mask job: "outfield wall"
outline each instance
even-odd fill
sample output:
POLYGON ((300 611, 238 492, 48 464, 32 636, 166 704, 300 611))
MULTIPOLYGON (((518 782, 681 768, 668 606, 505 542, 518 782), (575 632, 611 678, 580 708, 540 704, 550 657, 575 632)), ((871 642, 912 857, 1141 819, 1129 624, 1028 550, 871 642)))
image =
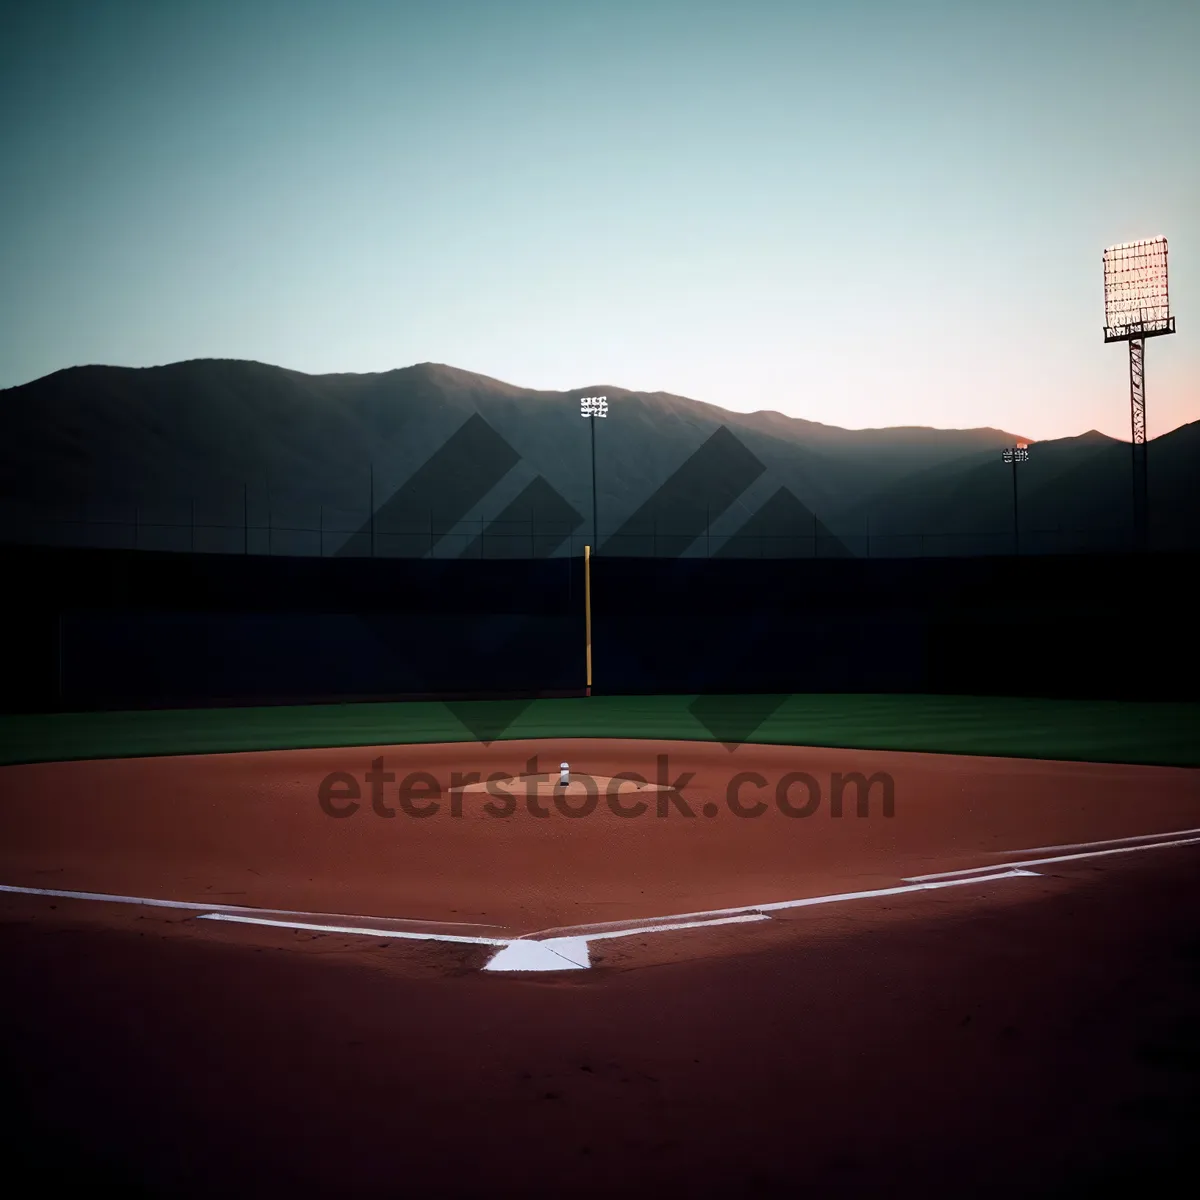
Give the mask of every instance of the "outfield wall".
MULTIPOLYGON (((293 559, 76 549, 8 548, 0 552, 11 607, 5 627, 3 705, 8 712, 243 703, 291 703, 420 695, 560 694, 582 691, 585 678, 582 560, 293 559)), ((595 558, 592 567, 594 690, 599 693, 738 691, 952 692, 1124 698, 1200 699, 1200 659, 1192 633, 1189 579, 1198 577, 1196 557, 1121 557, 727 561, 595 558)))

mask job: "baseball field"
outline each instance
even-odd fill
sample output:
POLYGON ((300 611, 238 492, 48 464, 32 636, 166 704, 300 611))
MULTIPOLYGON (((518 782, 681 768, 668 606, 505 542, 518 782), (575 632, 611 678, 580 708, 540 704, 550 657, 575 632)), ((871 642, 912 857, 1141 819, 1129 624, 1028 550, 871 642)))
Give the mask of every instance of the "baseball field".
POLYGON ((1145 1190, 1178 1169, 1197 1113, 1200 997, 1200 705, 916 696, 626 697, 42 714, 0 718, 0 936, 5 966, 4 1051, 20 1115, 9 1137, 47 1181, 109 1183, 132 1195, 938 1195, 1076 1195, 1116 1183, 1145 1190))

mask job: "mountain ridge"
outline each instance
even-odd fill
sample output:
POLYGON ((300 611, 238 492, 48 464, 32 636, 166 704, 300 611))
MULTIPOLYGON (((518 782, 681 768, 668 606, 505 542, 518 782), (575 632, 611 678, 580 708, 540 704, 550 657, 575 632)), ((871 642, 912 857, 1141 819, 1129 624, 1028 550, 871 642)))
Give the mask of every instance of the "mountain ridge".
MULTIPOLYGON (((878 549, 881 529, 959 538, 960 553, 983 552, 1012 534, 1012 476, 999 451, 1025 440, 1034 450, 1017 477, 1020 494, 1040 522, 1060 531, 1073 522, 1097 521, 1119 540, 1129 445, 1094 431, 1041 443, 990 427, 953 429, 911 425, 852 431, 764 409, 746 414, 662 391, 640 392, 603 384, 560 391, 527 389, 443 363, 424 362, 381 372, 310 374, 251 360, 202 358, 149 367, 82 364, 0 392, 0 494, 6 515, 5 537, 41 537, 36 529, 82 522, 97 535, 97 512, 119 524, 181 521, 183 511, 203 525, 276 524, 322 536, 279 540, 291 553, 325 552, 325 529, 347 525, 331 545, 361 545, 371 504, 393 524, 423 527, 426 550, 433 530, 445 528, 438 548, 479 546, 482 530, 531 520, 536 510, 582 538, 592 514, 590 434, 576 402, 581 395, 608 395, 610 418, 595 421, 600 542, 618 531, 630 546, 638 525, 679 524, 670 546, 726 538, 743 547, 777 536, 794 546, 820 529, 845 550, 858 539, 878 549), (458 524, 475 534, 445 532, 458 524)), ((1175 538, 1200 525, 1200 499, 1191 465, 1200 443, 1200 420, 1150 442, 1151 489, 1175 538)), ((564 553, 575 543, 565 534, 553 553, 564 553)))
POLYGON ((767 408, 747 411, 728 409, 715 403, 660 390, 650 391, 609 384, 594 384, 563 389, 534 389, 444 363, 426 361, 375 372, 305 372, 259 360, 216 357, 201 357, 141 367, 104 363, 78 364, 60 369, 26 383, 0 389, 0 396, 75 373, 102 372, 125 372, 148 373, 207 364, 257 368, 303 379, 322 381, 371 381, 419 371, 436 382, 470 383, 498 387, 517 395, 555 397, 594 395, 634 396, 704 406, 732 417, 760 417, 794 423, 811 430, 825 430, 848 434, 895 433, 985 433, 1023 441, 1032 440, 989 426, 944 427, 925 425, 869 426, 855 429, 795 416, 767 408))

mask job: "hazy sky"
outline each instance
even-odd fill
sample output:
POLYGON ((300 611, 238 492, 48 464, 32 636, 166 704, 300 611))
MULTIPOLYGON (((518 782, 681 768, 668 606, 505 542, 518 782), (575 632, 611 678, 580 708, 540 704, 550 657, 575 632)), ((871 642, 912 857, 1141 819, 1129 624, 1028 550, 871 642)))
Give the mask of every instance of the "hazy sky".
POLYGON ((1153 437, 1200 415, 1200 5, 1193 0, 944 2, 757 0, 376 0, 8 0, 0 15, 0 388, 89 361, 142 367, 197 357, 248 358, 314 373, 379 371, 434 360, 544 390, 603 385, 674 392, 739 410, 768 408, 844 426, 997 426, 1039 440, 1096 429, 1129 438, 1127 347, 1103 345, 1102 251, 1107 244, 1166 234, 1178 334, 1147 344, 1147 424, 1153 437))

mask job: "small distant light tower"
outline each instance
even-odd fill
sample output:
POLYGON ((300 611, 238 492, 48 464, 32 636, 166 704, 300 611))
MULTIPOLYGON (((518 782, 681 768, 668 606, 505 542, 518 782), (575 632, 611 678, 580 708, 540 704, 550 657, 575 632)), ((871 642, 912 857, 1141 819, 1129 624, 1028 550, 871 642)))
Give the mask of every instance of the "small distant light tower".
POLYGON ((1135 548, 1145 551, 1148 543, 1147 461, 1144 374, 1145 338, 1175 333, 1175 321, 1169 310, 1167 259, 1167 238, 1159 237, 1111 246, 1103 252, 1105 299, 1104 342, 1129 341, 1132 440, 1131 471, 1135 548))
POLYGON ((591 435, 592 497, 593 519, 593 528, 592 547, 594 552, 598 547, 597 503, 596 480, 595 433, 595 417, 606 418, 608 413, 608 405, 606 397, 602 396, 581 397, 580 402, 581 416, 590 419, 591 435))
POLYGON ((1003 452, 1003 462, 1012 464, 1014 551, 1019 555, 1018 493, 1017 484, 1017 464, 1029 461, 1029 451, 1027 443, 1018 443, 1014 448, 1006 448, 1003 452))

